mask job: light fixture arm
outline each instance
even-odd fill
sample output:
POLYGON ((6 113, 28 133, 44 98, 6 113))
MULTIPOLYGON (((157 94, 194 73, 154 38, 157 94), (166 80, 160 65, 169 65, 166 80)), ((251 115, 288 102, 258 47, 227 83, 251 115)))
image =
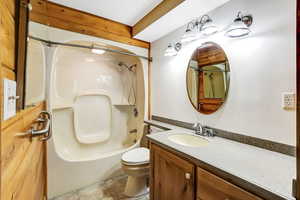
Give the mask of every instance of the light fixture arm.
POLYGON ((197 22, 197 26, 200 32, 201 30, 204 26, 206 24, 212 22, 212 20, 210 16, 208 15, 203 15, 197 22))
POLYGON ((176 44, 175 42, 174 49, 178 52, 181 50, 182 46, 183 45, 179 42, 177 42, 176 44))
POLYGON ((239 11, 237 15, 237 19, 238 18, 242 19, 243 16, 241 11, 239 11))
POLYGON ((250 27, 252 25, 253 21, 253 16, 249 14, 245 15, 243 15, 241 11, 239 11, 235 20, 236 21, 240 20, 241 21, 248 27, 250 27))
POLYGON ((199 24, 202 25, 203 25, 208 22, 211 22, 213 20, 207 15, 203 15, 200 19, 199 24))
POLYGON ((185 30, 191 30, 195 28, 196 24, 194 21, 190 21, 187 26, 187 29, 185 30))
POLYGON ((207 23, 212 21, 212 19, 207 15, 203 15, 199 20, 195 20, 191 21, 187 24, 187 29, 185 30, 191 30, 195 28, 196 26, 199 29, 207 23))

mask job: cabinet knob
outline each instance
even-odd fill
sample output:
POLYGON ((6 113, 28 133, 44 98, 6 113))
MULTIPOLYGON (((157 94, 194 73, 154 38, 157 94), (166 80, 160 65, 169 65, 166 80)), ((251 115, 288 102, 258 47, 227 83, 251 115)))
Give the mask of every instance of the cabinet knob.
POLYGON ((191 174, 189 173, 185 173, 185 178, 188 180, 192 179, 191 178, 191 174))

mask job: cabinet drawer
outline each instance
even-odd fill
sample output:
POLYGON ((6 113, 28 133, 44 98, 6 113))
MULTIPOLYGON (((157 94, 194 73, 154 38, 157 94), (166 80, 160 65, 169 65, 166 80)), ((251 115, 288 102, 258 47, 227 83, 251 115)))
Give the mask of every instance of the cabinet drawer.
POLYGON ((262 199, 236 186, 210 173, 198 167, 197 170, 197 200, 262 200, 262 199))

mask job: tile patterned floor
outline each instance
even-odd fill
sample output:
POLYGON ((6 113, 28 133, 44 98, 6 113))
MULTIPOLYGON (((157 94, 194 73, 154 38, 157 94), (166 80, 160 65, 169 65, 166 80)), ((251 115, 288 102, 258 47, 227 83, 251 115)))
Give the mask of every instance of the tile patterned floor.
POLYGON ((123 193, 127 179, 127 177, 123 176, 119 177, 117 177, 113 179, 110 179, 104 182, 100 183, 96 183, 92 185, 71 192, 58 197, 56 197, 49 200, 149 200, 149 199, 148 195, 142 196, 138 198, 130 198, 126 197, 123 193))

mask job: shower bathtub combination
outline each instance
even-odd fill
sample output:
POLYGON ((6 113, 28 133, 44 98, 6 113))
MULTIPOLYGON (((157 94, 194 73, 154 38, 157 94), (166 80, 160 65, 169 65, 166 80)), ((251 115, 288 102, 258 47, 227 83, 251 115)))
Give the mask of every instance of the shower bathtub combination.
MULTIPOLYGON (((49 107, 53 115, 53 121, 52 128, 53 136, 48 145, 48 160, 49 164, 48 171, 48 196, 51 198, 115 176, 120 172, 120 160, 122 153, 138 146, 143 132, 144 109, 145 103, 144 73, 143 62, 140 58, 123 54, 118 54, 114 52, 105 52, 97 55, 89 49, 60 46, 50 47, 52 53, 46 58, 51 60, 50 69, 49 107)), ((71 44, 91 46, 94 42, 77 40, 69 42, 71 44)), ((124 52, 130 52, 121 48, 97 43, 97 46, 118 50, 124 52)))

